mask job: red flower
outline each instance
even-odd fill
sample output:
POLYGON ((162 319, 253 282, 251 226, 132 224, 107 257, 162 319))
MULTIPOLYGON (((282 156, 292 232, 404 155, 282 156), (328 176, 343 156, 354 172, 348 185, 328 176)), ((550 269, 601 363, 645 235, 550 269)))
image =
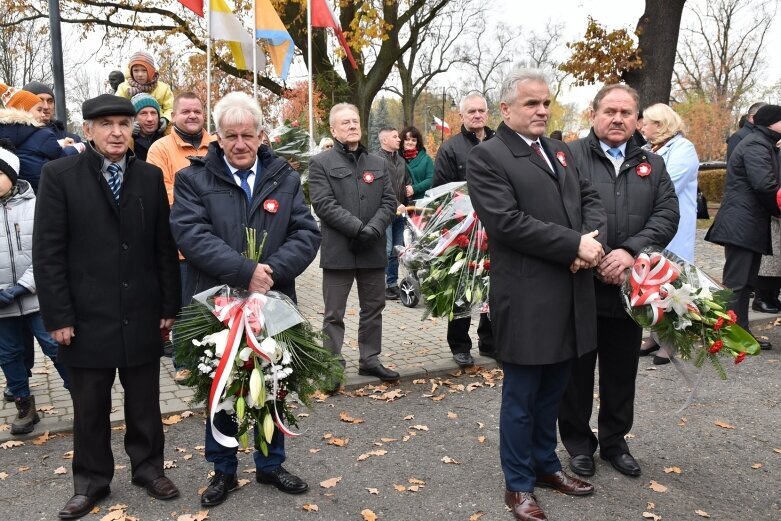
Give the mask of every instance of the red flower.
POLYGON ((363 181, 367 184, 370 184, 374 182, 375 178, 374 174, 371 172, 365 171, 362 176, 363 181))
POLYGON ((265 201, 264 200, 263 207, 266 212, 273 214, 277 213, 277 212, 279 208, 279 202, 273 199, 269 199, 265 201))
POLYGON ((727 314, 730 318, 730 323, 727 325, 731 325, 736 323, 737 321, 737 317, 736 313, 732 310, 728 310, 727 313, 727 314))
POLYGON ((650 175, 652 169, 650 164, 646 162, 639 164, 636 168, 636 172, 638 176, 643 177, 650 175))
POLYGON ((722 349, 724 344, 722 340, 716 340, 711 346, 708 351, 709 353, 714 354, 718 352, 722 349))
POLYGON ((483 264, 484 270, 489 271, 490 269, 490 260, 486 259, 483 264))
POLYGON ((745 359, 746 355, 746 353, 745 352, 741 352, 735 359, 734 363, 736 364, 736 365, 740 363, 745 359))
POLYGON ((297 121, 293 121, 291 124, 292 127, 299 127, 300 125, 301 124, 297 121))
POLYGON ((278 390, 277 396, 277 400, 281 401, 285 399, 285 398, 288 394, 288 392, 286 389, 282 388, 278 390))
POLYGON ((479 251, 483 251, 483 252, 488 250, 488 239, 487 234, 484 230, 480 230, 476 236, 476 245, 479 251))
POLYGON ((716 322, 713 327, 713 328, 715 331, 719 331, 724 325, 725 324, 725 320, 724 319, 720 317, 716 322))
POLYGON ((556 152, 556 157, 562 166, 566 168, 567 166, 566 156, 564 152, 560 151, 556 152))
POLYGON ((477 266, 477 265, 474 261, 470 261, 468 264, 468 268, 471 270, 475 270, 477 266))
POLYGON ((465 249, 469 246, 470 242, 470 238, 465 235, 461 234, 456 237, 456 238, 454 242, 458 246, 465 249))
POLYGON ((255 366, 254 362, 251 358, 249 359, 243 363, 242 368, 248 371, 252 371, 253 370, 255 366))
POLYGON ((449 231, 447 228, 442 228, 441 233, 443 235, 447 235, 449 231))

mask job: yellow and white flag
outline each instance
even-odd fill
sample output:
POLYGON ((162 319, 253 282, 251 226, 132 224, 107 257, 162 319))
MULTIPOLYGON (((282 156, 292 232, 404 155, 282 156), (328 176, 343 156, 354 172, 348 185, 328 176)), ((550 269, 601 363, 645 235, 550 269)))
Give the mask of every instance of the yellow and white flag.
POLYGON ((253 45, 257 45, 256 70, 261 71, 265 68, 266 62, 265 55, 261 47, 256 44, 255 40, 228 6, 225 0, 211 0, 210 4, 209 19, 210 36, 215 39, 227 41, 233 55, 237 69, 252 70, 253 45))

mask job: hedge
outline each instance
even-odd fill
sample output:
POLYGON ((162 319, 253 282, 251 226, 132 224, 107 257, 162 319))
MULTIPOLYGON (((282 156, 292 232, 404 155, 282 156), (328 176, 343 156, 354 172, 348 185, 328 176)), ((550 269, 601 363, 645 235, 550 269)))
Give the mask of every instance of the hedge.
POLYGON ((720 170, 714 170, 700 171, 698 174, 698 187, 704 194, 709 204, 720 204, 723 197, 725 184, 726 170, 722 169, 720 170))

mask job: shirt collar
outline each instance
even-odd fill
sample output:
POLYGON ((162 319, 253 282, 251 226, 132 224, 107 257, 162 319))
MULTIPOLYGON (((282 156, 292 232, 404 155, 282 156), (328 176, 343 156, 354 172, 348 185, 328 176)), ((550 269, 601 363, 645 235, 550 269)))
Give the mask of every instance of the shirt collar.
MULTIPOLYGON (((225 157, 223 155, 223 159, 225 163, 229 169, 231 175, 236 175, 235 174, 239 169, 234 167, 229 163, 225 157)), ((256 175, 258 171, 259 163, 259 158, 256 158, 256 161, 254 165, 251 169, 253 175, 256 175)))
POLYGON ((540 141, 539 138, 533 140, 517 132, 515 133, 525 141, 527 145, 531 146, 532 143, 537 143, 541 146, 542 146, 540 141))
POLYGON ((618 148, 621 152, 622 155, 625 159, 626 155, 626 142, 617 147, 612 147, 609 145, 605 143, 600 140, 599 142, 600 146, 607 157, 612 158, 608 152, 609 149, 614 148, 618 148))

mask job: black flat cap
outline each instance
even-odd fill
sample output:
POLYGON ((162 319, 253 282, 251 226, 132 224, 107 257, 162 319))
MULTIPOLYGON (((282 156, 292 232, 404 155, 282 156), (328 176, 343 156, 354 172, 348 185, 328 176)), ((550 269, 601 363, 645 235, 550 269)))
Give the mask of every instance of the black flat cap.
POLYGON ((768 127, 776 123, 781 120, 781 106, 777 105, 766 105, 761 107, 754 116, 754 123, 757 125, 768 127))
POLYGON ((134 117, 136 113, 133 105, 128 99, 110 94, 103 94, 94 98, 84 101, 82 105, 82 115, 84 120, 90 120, 104 116, 127 116, 134 117))

